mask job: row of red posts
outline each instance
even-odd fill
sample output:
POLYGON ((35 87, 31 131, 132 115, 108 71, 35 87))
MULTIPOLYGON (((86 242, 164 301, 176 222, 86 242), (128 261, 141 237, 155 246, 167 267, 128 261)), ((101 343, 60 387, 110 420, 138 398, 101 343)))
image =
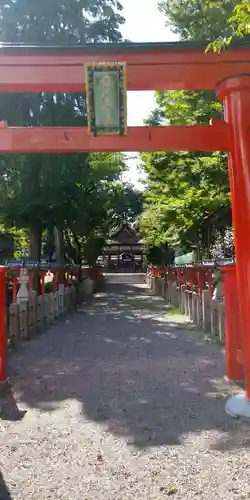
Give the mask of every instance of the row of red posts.
MULTIPOLYGON (((11 280, 12 290, 12 302, 16 304, 17 300, 19 278, 20 272, 23 268, 19 266, 17 267, 11 265, 11 267, 0 266, 0 385, 5 383, 7 378, 7 312, 6 289, 11 280)), ((52 290, 55 292, 58 288, 59 284, 64 284, 65 287, 69 286, 75 278, 80 279, 84 276, 88 276, 93 279, 97 278, 101 274, 101 270, 98 266, 96 267, 83 269, 79 267, 60 267, 51 265, 52 266, 34 267, 24 266, 24 268, 28 273, 29 278, 28 285, 29 290, 31 291, 34 277, 39 273, 41 284, 41 294, 45 295, 45 279, 48 274, 53 274, 52 285, 52 290)))
MULTIPOLYGON (((7 376, 7 297, 6 290, 9 284, 11 285, 12 291, 12 302, 17 303, 17 297, 19 278, 20 272, 23 268, 12 266, 10 267, 0 266, 0 385, 6 382, 7 376)), ((83 271, 77 267, 72 268, 68 267, 64 268, 56 267, 51 266, 51 267, 36 268, 27 266, 24 267, 28 274, 29 278, 28 285, 28 289, 31 290, 34 277, 39 273, 41 284, 41 294, 45 295, 45 279, 48 274, 53 274, 52 284, 52 288, 54 292, 58 289, 59 284, 63 284, 67 287, 71 283, 72 279, 79 278, 83 271)), ((88 270, 86 270, 86 274, 88 274, 88 270)))
POLYGON ((212 284, 214 268, 206 266, 198 265, 200 266, 180 266, 160 268, 154 266, 150 266, 149 271, 153 277, 165 277, 168 282, 177 282, 179 286, 184 285, 188 289, 192 291, 198 290, 201 297, 204 288, 208 288, 210 296, 212 296, 213 290, 212 284))
MULTIPOLYGON (((221 265, 219 268, 222 280, 225 311, 225 349, 226 375, 229 381, 243 382, 245 378, 245 372, 244 365, 250 361, 250 339, 249 346, 243 345, 243 338, 241 326, 238 295, 236 269, 236 265, 221 265)), ((213 278, 215 266, 198 265, 196 266, 186 266, 161 268, 152 266, 149 267, 148 271, 153 277, 164 278, 168 283, 175 282, 180 286, 184 285, 185 288, 194 291, 198 290, 201 298, 204 289, 208 289, 211 299, 213 294, 213 278)), ((246 380, 246 391, 245 396, 250 402, 250 381, 246 380)))
MULTIPOLYGON (((46 276, 53 276, 51 283, 53 292, 57 291, 59 282, 63 283, 67 287, 73 278, 79 277, 80 268, 53 268, 53 266, 47 268, 43 267, 42 269, 36 269, 29 267, 25 267, 25 269, 28 273, 29 278, 28 287, 29 290, 32 290, 34 277, 39 273, 41 285, 41 295, 44 296, 45 294, 45 282, 46 276)), ((21 267, 11 267, 11 269, 5 269, 5 281, 11 282, 12 294, 12 302, 16 304, 20 271, 21 267)))

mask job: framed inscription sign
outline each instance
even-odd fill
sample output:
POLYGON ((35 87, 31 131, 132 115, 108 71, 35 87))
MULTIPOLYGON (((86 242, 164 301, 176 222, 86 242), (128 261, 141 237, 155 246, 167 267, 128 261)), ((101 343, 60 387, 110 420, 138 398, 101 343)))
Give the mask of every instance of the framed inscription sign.
POLYGON ((127 133, 127 101, 126 78, 126 65, 123 63, 97 63, 86 65, 86 78, 87 100, 88 124, 89 133, 93 135, 123 135, 127 133))

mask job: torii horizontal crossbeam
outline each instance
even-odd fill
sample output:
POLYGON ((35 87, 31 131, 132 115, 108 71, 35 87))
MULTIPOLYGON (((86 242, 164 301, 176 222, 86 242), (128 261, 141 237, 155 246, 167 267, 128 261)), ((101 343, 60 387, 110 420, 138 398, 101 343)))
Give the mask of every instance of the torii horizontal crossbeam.
POLYGON ((0 154, 55 153, 93 152, 125 152, 136 151, 140 152, 161 151, 215 151, 219 150, 226 151, 229 149, 229 134, 227 124, 221 120, 210 125, 191 126, 181 127, 176 126, 152 127, 129 127, 127 135, 121 136, 102 136, 94 137, 89 134, 87 128, 75 127, 42 127, 0 128, 0 154))
POLYGON ((151 43, 147 44, 133 43, 111 44, 89 44, 81 46, 62 47, 0 45, 0 92, 85 92, 85 65, 89 63, 104 62, 116 62, 127 63, 127 90, 191 90, 214 89, 220 81, 233 75, 249 73, 250 61, 250 46, 249 42, 244 43, 217 54, 210 52, 205 54, 206 44, 187 42, 176 42, 172 43, 151 43))

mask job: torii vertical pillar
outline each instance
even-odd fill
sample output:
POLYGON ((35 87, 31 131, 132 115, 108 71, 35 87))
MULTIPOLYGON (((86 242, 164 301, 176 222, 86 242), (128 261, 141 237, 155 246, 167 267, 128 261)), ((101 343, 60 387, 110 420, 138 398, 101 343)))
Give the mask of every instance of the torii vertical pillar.
POLYGON ((250 417, 250 74, 248 75, 239 75, 230 77, 221 82, 218 86, 218 96, 220 100, 224 105, 225 119, 228 123, 230 131, 231 140, 229 158, 229 174, 231 190, 233 221, 235 233, 235 241, 236 263, 241 323, 238 334, 242 331, 242 339, 246 388, 245 393, 231 397, 227 402, 226 407, 226 412, 235 417, 241 416, 250 417))

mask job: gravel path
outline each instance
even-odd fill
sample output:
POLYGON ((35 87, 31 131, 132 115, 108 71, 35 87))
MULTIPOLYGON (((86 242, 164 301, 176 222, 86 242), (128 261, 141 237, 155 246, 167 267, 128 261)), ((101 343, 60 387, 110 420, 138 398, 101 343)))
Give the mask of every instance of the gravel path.
POLYGON ((3 401, 3 412, 0 421, 0 500, 48 500, 161 500, 171 495, 175 499, 250 499, 250 441, 249 424, 229 419, 224 412, 225 396, 234 390, 223 381, 224 367, 223 353, 218 346, 205 344, 190 326, 167 314, 163 301, 151 295, 143 285, 128 284, 110 284, 108 294, 101 295, 69 319, 58 323, 46 333, 31 340, 11 355, 11 375, 14 386, 13 397, 3 401))

